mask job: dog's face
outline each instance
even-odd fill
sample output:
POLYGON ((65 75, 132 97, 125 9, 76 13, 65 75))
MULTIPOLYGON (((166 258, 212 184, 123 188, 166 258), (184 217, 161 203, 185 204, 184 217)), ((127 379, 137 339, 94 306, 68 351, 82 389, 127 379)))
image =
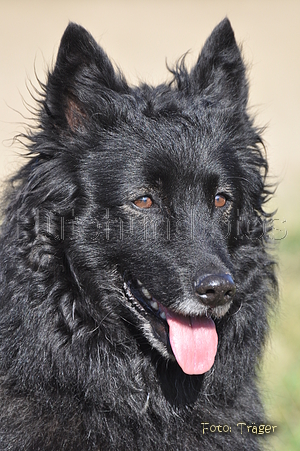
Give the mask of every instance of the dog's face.
MULTIPOLYGON (((213 322, 207 318, 220 318, 229 311, 235 290, 229 244, 230 227, 234 225, 236 209, 240 202, 240 184, 238 179, 241 169, 224 130, 212 130, 211 119, 203 117, 201 123, 196 117, 187 124, 185 119, 175 117, 152 123, 153 119, 136 120, 111 134, 107 143, 108 149, 102 144, 100 159, 97 151, 84 191, 92 192, 88 205, 95 207, 91 217, 98 219, 98 237, 93 241, 98 254, 103 253, 109 267, 115 265, 123 281, 125 294, 123 301, 129 321, 134 321, 151 343, 166 357, 172 356, 169 333, 174 322, 177 334, 181 334, 181 342, 192 339, 190 321, 194 320, 194 329, 201 339, 201 333, 209 334, 212 345, 209 361, 205 364, 202 358, 200 372, 212 364, 216 350, 217 339, 213 322), (144 135, 141 140, 140 135, 145 128, 144 135)), ((96 236, 93 231, 87 241, 96 236)), ((186 371, 192 371, 182 364, 186 371)))
POLYGON ((175 359, 187 374, 203 374, 213 366, 219 340, 216 329, 240 305, 239 280, 235 270, 235 258, 240 245, 247 246, 252 241, 254 230, 262 226, 258 218, 262 202, 263 182, 260 170, 265 164, 257 147, 259 139, 246 113, 247 87, 242 60, 229 23, 226 19, 215 30, 206 43, 194 69, 188 74, 183 64, 178 67, 172 84, 153 88, 146 86, 131 89, 116 72, 102 50, 82 28, 71 24, 63 37, 56 66, 49 78, 45 103, 44 125, 66 148, 61 157, 69 171, 65 176, 72 181, 77 200, 73 202, 75 211, 72 223, 72 237, 65 239, 66 252, 80 283, 102 295, 104 290, 114 292, 121 318, 142 335, 151 346, 168 359, 175 359))

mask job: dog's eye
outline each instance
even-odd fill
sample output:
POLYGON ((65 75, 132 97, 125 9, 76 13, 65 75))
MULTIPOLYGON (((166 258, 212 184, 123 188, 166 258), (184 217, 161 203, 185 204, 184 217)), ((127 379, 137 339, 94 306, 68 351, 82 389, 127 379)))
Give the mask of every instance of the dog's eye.
POLYGON ((227 200, 226 199, 224 195, 219 194, 218 193, 215 197, 214 201, 215 207, 220 208, 225 206, 227 200))
POLYGON ((143 196, 135 200, 134 203, 138 208, 147 209, 151 207, 153 203, 152 199, 151 198, 147 196, 143 196))

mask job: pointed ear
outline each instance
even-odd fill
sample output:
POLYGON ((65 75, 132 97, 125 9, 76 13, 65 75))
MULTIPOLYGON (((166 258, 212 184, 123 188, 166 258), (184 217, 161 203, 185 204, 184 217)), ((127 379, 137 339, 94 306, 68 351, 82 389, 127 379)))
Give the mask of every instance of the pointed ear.
POLYGON ((65 31, 61 41, 55 66, 53 72, 49 74, 48 81, 46 88, 46 97, 45 106, 50 120, 54 121, 54 125, 64 129, 68 128, 74 131, 84 128, 84 124, 91 118, 94 113, 98 113, 101 108, 101 98, 111 92, 123 93, 128 90, 127 84, 121 75, 115 71, 108 57, 105 53, 88 32, 82 27, 76 24, 70 23, 65 31))
POLYGON ((206 42, 195 66, 191 73, 191 82, 194 92, 202 93, 211 103, 220 103, 226 106, 237 104, 246 107, 248 96, 248 88, 245 73, 245 68, 240 51, 235 40, 234 33, 229 21, 226 17, 214 30, 206 42))

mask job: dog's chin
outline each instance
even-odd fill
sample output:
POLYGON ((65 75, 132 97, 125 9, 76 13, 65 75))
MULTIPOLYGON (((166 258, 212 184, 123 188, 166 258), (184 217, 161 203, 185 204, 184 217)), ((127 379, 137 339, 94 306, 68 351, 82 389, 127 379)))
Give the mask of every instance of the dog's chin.
POLYGON ((175 305, 176 311, 165 306, 155 298, 151 294, 145 286, 139 280, 132 277, 126 277, 124 283, 124 287, 126 307, 136 319, 139 330, 141 330, 144 336, 152 347, 159 351, 161 355, 167 359, 175 361, 176 360, 170 343, 169 328, 167 317, 172 316, 181 317, 183 321, 198 321, 202 319, 212 322, 215 318, 221 318, 229 311, 230 304, 212 310, 198 303, 197 308, 193 307, 193 303, 189 305, 183 301, 180 309, 177 302, 175 305))

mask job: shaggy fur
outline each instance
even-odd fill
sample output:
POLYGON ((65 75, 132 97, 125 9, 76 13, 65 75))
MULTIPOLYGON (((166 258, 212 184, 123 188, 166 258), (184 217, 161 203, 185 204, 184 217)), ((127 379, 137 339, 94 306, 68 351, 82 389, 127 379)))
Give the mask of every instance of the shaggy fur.
POLYGON ((256 385, 256 371, 267 333, 267 313, 275 285, 274 264, 267 251, 269 218, 263 206, 270 194, 265 184, 267 163, 263 155, 261 138, 246 110, 248 91, 244 65, 229 22, 226 18, 215 29, 205 44, 194 68, 188 72, 182 59, 174 69, 172 82, 155 87, 145 85, 130 87, 87 31, 75 24, 69 24, 62 39, 55 67, 49 75, 40 102, 38 127, 29 134, 29 160, 14 178, 5 202, 1 236, 0 389, 0 451, 68 451, 163 450, 168 451, 225 450, 236 451, 261 449, 261 435, 242 432, 237 423, 264 424, 265 420, 256 385), (200 323, 218 332, 218 347, 213 365, 198 375, 181 370, 170 336, 169 317, 196 330, 200 323))

